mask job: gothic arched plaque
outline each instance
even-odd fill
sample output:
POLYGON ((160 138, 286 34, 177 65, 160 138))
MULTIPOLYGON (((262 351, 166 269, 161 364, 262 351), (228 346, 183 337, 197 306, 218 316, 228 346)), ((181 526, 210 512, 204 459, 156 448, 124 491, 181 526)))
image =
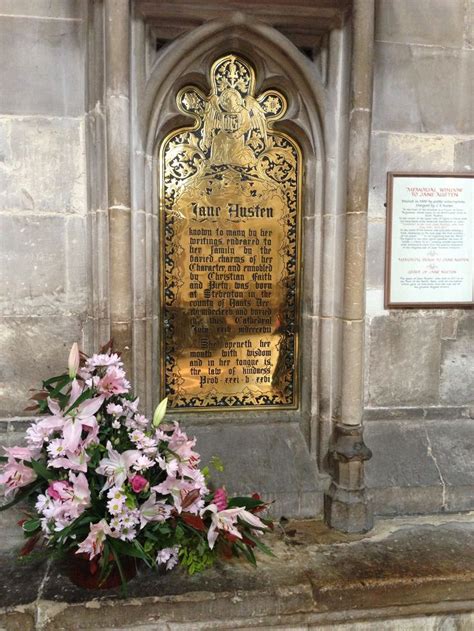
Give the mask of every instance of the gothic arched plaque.
POLYGON ((236 55, 227 55, 214 62, 210 74, 211 91, 208 96, 195 86, 184 87, 176 96, 179 110, 195 119, 195 126, 178 129, 165 138, 160 148, 161 300, 162 389, 172 408, 200 409, 245 408, 295 408, 298 402, 298 342, 300 251, 300 214, 302 187, 302 158, 298 144, 287 135, 272 128, 272 123, 284 116, 287 106, 285 97, 278 91, 271 89, 255 96, 255 72, 248 62, 236 55))

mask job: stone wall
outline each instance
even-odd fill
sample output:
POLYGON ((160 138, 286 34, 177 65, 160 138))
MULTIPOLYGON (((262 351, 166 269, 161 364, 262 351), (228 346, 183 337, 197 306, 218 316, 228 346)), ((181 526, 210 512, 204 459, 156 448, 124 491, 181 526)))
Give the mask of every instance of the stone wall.
MULTIPOLYGON (((105 64, 103 3, 80 0, 0 0, 0 277, 0 420, 0 429, 12 429, 11 445, 24 431, 28 389, 64 367, 70 345, 77 339, 88 352, 109 335, 110 295, 120 301, 120 288, 127 289, 119 278, 109 293, 108 238, 109 202, 124 218, 129 205, 114 194, 113 134, 105 132, 105 120, 112 130, 124 130, 117 113, 128 119, 124 96, 103 88, 108 80, 112 89, 118 57, 111 48, 107 54, 115 64, 105 64)), ((368 481, 373 491, 377 513, 473 509, 473 476, 474 312, 455 310, 384 311, 383 304, 386 172, 392 170, 460 171, 472 167, 474 147, 472 111, 472 19, 469 0, 377 0, 376 11, 375 73, 371 153, 367 271, 367 302, 365 404, 366 436, 374 455, 368 466, 368 481)), ((281 439, 281 456, 259 468, 258 475, 271 480, 294 514, 313 514, 323 490, 314 477, 324 466, 334 417, 338 415, 341 376, 339 335, 342 282, 340 247, 343 224, 326 214, 331 229, 324 228, 322 285, 332 288, 323 293, 319 355, 321 369, 304 372, 318 398, 308 411, 304 433, 296 423, 287 423, 288 439, 281 439), (281 485, 282 470, 298 461, 297 486, 290 474, 285 476, 288 492, 281 485), (334 314, 334 333, 325 335, 329 321, 334 314), (335 303, 335 312, 325 313, 327 301, 335 303), (326 405, 326 389, 334 402, 326 405)), ((251 446, 260 440, 260 453, 271 453, 272 433, 282 432, 272 419, 265 431, 253 426, 245 438, 251 446)), ((196 430, 203 442, 202 452, 212 455, 218 432, 204 425, 196 430)), ((326 186, 341 217, 345 213, 340 174, 339 185, 326 186)), ((135 212, 133 262, 136 275, 140 241, 140 214, 135 212)), ((229 463, 229 477, 242 482, 241 460, 229 463)), ((142 320, 139 290, 134 283, 135 316, 142 320)), ((346 369, 346 378, 360 362, 360 352, 346 369)), ((141 337, 135 332, 136 357, 143 353, 141 337)), ((228 423, 236 441, 242 426, 228 423)), ((143 285, 149 285, 148 267, 142 266, 143 285)), ((341 122, 340 144, 346 152, 344 126, 341 122)), ((138 18, 132 25, 136 32, 146 31, 138 18)), ((140 385, 145 371, 134 366, 140 385)), ((341 60, 339 81, 349 65, 341 60)), ((340 68, 334 54, 329 63, 340 68)), ((314 310, 320 303, 315 289, 314 310)), ((314 274, 314 288, 322 278, 314 274)), ((225 439, 231 452, 235 442, 225 439)), ((148 368, 154 366, 145 352, 148 368)), ((121 177, 116 186, 127 184, 121 177)))
POLYGON ((0 93, 0 269, 2 290, 0 296, 0 417, 21 415, 27 404, 28 389, 64 366, 69 348, 74 339, 84 343, 89 289, 87 241, 87 191, 84 124, 84 85, 85 57, 83 16, 84 3, 73 0, 0 0, 0 75, 2 79, 0 93))
POLYGON ((386 171, 470 171, 474 161, 474 112, 472 106, 474 59, 472 48, 472 2, 462 0, 379 0, 376 7, 375 75, 371 153, 367 268, 367 306, 365 398, 368 442, 374 451, 374 461, 368 466, 371 486, 391 488, 390 494, 377 502, 379 510, 393 510, 405 503, 411 512, 453 507, 448 498, 454 468, 458 468, 458 482, 465 485, 474 483, 474 472, 464 451, 471 448, 474 434, 474 408, 474 312, 466 310, 383 310, 385 227, 386 171), (411 500, 406 490, 415 485, 430 487, 432 495, 414 495, 411 500), (394 486, 403 489, 397 496, 394 486))

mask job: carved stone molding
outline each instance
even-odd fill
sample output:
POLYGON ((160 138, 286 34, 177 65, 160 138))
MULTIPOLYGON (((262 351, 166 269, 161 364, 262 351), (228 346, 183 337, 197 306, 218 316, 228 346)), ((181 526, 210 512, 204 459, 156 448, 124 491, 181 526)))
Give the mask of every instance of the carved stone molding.
POLYGON ((232 0, 224 2, 218 0, 203 2, 192 0, 135 0, 136 9, 153 28, 157 38, 164 42, 180 36, 213 19, 226 19, 231 13, 240 12, 274 28, 286 36, 298 48, 312 48, 318 44, 322 35, 335 28, 340 28, 346 19, 351 7, 352 0, 274 0, 270 2, 258 2, 246 0, 232 0))

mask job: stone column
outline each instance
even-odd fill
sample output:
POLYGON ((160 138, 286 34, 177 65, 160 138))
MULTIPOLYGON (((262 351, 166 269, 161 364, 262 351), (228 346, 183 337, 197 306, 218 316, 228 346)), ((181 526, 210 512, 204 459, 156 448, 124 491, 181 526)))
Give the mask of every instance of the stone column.
POLYGON ((114 348, 121 353, 127 370, 131 368, 130 363, 132 339, 132 304, 131 237, 130 168, 130 135, 129 131, 130 109, 129 93, 130 89, 130 15, 129 0, 105 0, 105 98, 107 129, 107 172, 109 235, 109 279, 110 325, 114 348))
POLYGON ((374 0, 354 0, 352 20, 352 60, 348 179, 346 211, 346 221, 342 350, 342 385, 341 408, 338 412, 331 443, 329 457, 332 482, 325 496, 325 519, 330 526, 345 532, 365 532, 373 526, 373 518, 364 480, 364 461, 371 457, 371 451, 364 445, 362 424, 364 380, 365 259, 367 235, 367 216, 372 95, 374 34, 374 0))

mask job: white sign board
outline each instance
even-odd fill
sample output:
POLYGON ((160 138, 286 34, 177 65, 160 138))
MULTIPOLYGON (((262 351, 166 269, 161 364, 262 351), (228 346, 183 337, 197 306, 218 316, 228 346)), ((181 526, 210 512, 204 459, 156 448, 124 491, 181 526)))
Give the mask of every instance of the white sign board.
POLYGON ((387 231, 385 308, 447 308, 452 307, 459 308, 472 307, 474 303, 474 180, 472 174, 422 174, 388 173, 387 231))

